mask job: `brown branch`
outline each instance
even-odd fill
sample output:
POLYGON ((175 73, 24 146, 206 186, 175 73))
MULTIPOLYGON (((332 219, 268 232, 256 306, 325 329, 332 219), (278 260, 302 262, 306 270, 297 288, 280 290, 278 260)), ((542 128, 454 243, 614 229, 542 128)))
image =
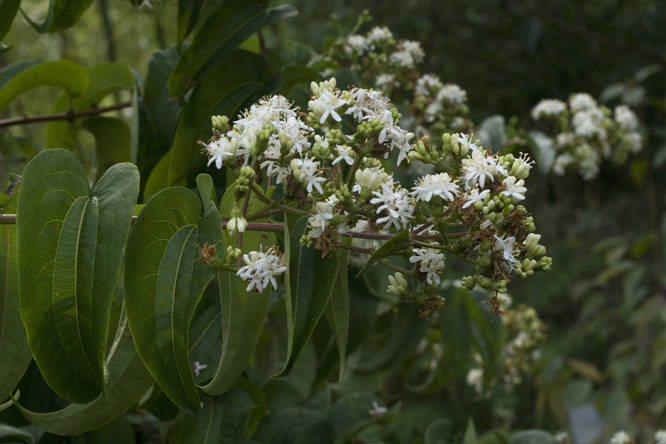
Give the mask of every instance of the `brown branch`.
POLYGON ((4 119, 0 120, 0 128, 16 125, 21 125, 49 121, 64 120, 73 121, 78 118, 83 117, 101 114, 107 112, 127 108, 132 106, 132 101, 127 101, 110 106, 98 108, 93 108, 88 110, 75 112, 72 110, 65 112, 44 115, 32 116, 28 116, 4 119))

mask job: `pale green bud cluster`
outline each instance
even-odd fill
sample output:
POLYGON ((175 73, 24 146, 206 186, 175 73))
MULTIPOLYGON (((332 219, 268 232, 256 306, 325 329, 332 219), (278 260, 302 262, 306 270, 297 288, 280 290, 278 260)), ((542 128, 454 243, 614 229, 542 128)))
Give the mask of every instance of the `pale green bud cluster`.
POLYGON ((310 86, 311 90, 314 95, 320 95, 324 90, 333 91, 336 86, 336 79, 334 78, 321 82, 317 83, 313 81, 310 86))
POLYGON ((212 124, 213 128, 221 133, 225 133, 228 129, 229 119, 227 118, 229 117, 217 115, 219 116, 212 116, 211 121, 212 119, 212 124))
POLYGON ((409 299, 410 295, 408 288, 408 283, 407 281, 400 272, 396 272, 395 276, 389 275, 388 279, 389 279, 390 284, 388 287, 388 293, 394 295, 398 296, 404 299, 409 299))

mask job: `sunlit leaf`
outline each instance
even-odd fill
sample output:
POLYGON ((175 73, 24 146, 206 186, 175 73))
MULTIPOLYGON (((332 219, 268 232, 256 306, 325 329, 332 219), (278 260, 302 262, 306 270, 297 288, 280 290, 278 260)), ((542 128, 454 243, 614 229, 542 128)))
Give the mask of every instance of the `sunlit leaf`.
POLYGON ((24 69, 17 73, 0 88, 0 110, 5 109, 10 102, 20 94, 36 87, 45 85, 62 87, 71 95, 75 95, 83 93, 86 89, 89 83, 89 75, 85 68, 75 63, 65 60, 39 63, 24 69))
POLYGON ((21 0, 0 0, 0 41, 6 36, 10 29, 15 16, 18 12, 21 0))
POLYGON ((25 12, 22 12, 27 21, 40 33, 51 32, 61 32, 71 27, 77 23, 93 2, 93 0, 50 0, 44 21, 39 22, 35 21, 28 16, 25 12))

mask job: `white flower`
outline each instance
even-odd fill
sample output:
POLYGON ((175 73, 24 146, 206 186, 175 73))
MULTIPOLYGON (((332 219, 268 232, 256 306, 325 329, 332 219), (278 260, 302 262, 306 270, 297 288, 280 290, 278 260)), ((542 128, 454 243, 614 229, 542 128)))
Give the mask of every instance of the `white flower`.
POLYGON ((554 436, 555 439, 561 442, 563 442, 569 438, 569 434, 565 431, 561 431, 563 432, 560 432, 555 435, 554 436))
POLYGON ((468 99, 467 98, 466 91, 459 86, 455 84, 445 84, 440 90, 437 95, 437 101, 442 102, 446 101, 452 104, 461 104, 468 99))
POLYGON ((618 431, 620 432, 615 433, 612 438, 610 442, 610 444, 627 444, 631 441, 631 437, 624 431, 618 431))
POLYGON ((312 238, 318 238, 323 234, 327 224, 327 221, 333 218, 333 206, 326 202, 317 202, 315 207, 316 213, 309 217, 308 221, 312 230, 307 234, 312 238))
POLYGON ((441 282, 439 274, 445 267, 445 256, 436 249, 428 248, 419 249, 415 247, 412 251, 413 255, 409 259, 411 263, 420 263, 420 272, 426 274, 426 281, 430 284, 434 283, 439 284, 441 282))
MULTIPOLYGON (((344 113, 351 114, 357 122, 361 123, 364 119, 367 120, 382 115, 389 110, 389 102, 384 97, 380 91, 368 90, 360 88, 355 88, 351 90, 351 95, 354 100, 354 104, 344 113)), ((392 123, 392 117, 389 111, 390 118, 392 123)))
POLYGON ((383 170, 379 171, 375 168, 358 169, 355 174, 356 184, 352 191, 360 192, 363 187, 364 187, 371 191, 375 190, 380 187, 386 176, 383 170), (358 185, 358 191, 356 188, 358 185))
POLYGON ((595 100, 587 93, 579 93, 571 95, 569 101, 569 105, 571 110, 575 112, 589 109, 596 108, 597 104, 595 100))
POLYGON ((484 152, 480 150, 474 150, 471 157, 468 157, 462 160, 464 173, 465 185, 467 189, 473 189, 478 182, 479 188, 484 188, 486 177, 493 183, 495 174, 501 174, 505 176, 509 175, 506 170, 505 165, 496 158, 492 156, 486 156, 484 152))
POLYGON ((372 416, 379 416, 384 414, 388 411, 386 407, 379 406, 378 402, 373 400, 372 405, 373 408, 368 411, 368 413, 372 416))
POLYGON ((592 108, 580 111, 575 114, 572 119, 572 124, 576 134, 585 137, 592 137, 596 135, 601 139, 606 139, 606 132, 603 126, 604 116, 602 111, 598 108, 592 108))
POLYGON ((622 143, 626 145, 631 153, 636 153, 642 149, 642 139, 639 133, 635 132, 630 132, 625 134, 622 138, 622 143))
POLYGON ((309 158, 297 159, 292 160, 292 170, 294 170, 294 175, 298 174, 297 180, 300 182, 305 184, 308 193, 312 193, 313 187, 321 194, 325 193, 319 182, 325 182, 326 179, 318 176, 319 172, 319 163, 309 158), (298 169, 298 172, 296 170, 295 165, 298 169))
POLYGON ((386 27, 375 27, 369 32, 366 40, 368 44, 380 43, 393 37, 391 31, 386 27))
POLYGON ((503 191, 500 193, 505 195, 516 199, 521 200, 525 199, 524 193, 527 191, 527 188, 523 186, 524 184, 524 180, 518 180, 516 183, 516 177, 510 176, 503 180, 502 187, 503 191))
POLYGON ((565 168, 570 164, 575 162, 575 159, 571 155, 567 154, 562 154, 557 157, 554 164, 553 168, 553 172, 558 175, 562 176, 565 172, 565 168))
POLYGON ((443 85, 438 76, 431 74, 425 74, 417 80, 415 88, 415 95, 427 96, 431 95, 430 90, 437 89, 443 87, 443 85))
POLYGON ((463 206, 463 208, 466 208, 476 203, 476 202, 483 201, 490 191, 489 190, 485 190, 481 192, 476 188, 473 188, 470 192, 465 201, 466 202, 463 206))
POLYGON ((361 55, 365 51, 369 50, 369 47, 364 36, 358 35, 351 35, 345 39, 344 45, 344 50, 347 55, 352 56, 355 52, 357 55, 361 55))
POLYGON ((656 444, 666 444, 666 430, 657 430, 654 435, 654 439, 656 440, 656 444))
POLYGON ((459 194, 459 186, 451 181, 451 177, 446 173, 439 173, 441 174, 427 175, 421 178, 411 194, 418 200, 422 200, 427 202, 431 200, 433 196, 438 196, 443 199, 449 201, 453 201, 454 197, 459 194))
POLYGON ((637 128, 638 124, 638 120, 636 116, 627 105, 622 105, 615 108, 614 112, 615 120, 618 124, 622 130, 629 131, 633 131, 637 128))
POLYGON ((250 292, 254 290, 261 292, 272 283, 274 289, 277 289, 277 282, 275 277, 283 273, 286 269, 283 256, 278 254, 271 248, 266 253, 262 252, 253 251, 243 256, 243 260, 246 265, 240 268, 237 273, 242 279, 250 282, 245 291, 250 292))
POLYGON ((355 153, 351 147, 344 145, 337 145, 336 150, 338 153, 338 157, 333 160, 332 164, 334 165, 338 163, 343 160, 349 165, 353 165, 354 161, 354 157, 355 153))
POLYGON ((469 136, 463 133, 459 135, 461 136, 456 139, 462 146, 468 147, 468 149, 470 149, 475 153, 480 151, 480 148, 472 142, 472 136, 469 136))
POLYGON ((380 204, 375 212, 379 215, 384 211, 386 215, 376 220, 378 224, 387 223, 382 229, 388 230, 392 225, 399 229, 403 229, 407 226, 408 220, 413 214, 414 209, 409 203, 407 190, 398 188, 394 190, 392 181, 381 184, 381 191, 373 191, 372 194, 377 197, 371 198, 371 204, 375 205, 380 204))
POLYGON ((422 63, 425 53, 418 41, 403 40, 399 46, 405 51, 407 51, 411 56, 415 63, 422 63))
POLYGON ((509 271, 512 271, 516 264, 516 260, 514 254, 514 249, 515 237, 511 236, 506 238, 494 235, 495 241, 494 250, 500 253, 502 258, 505 262, 509 271))
POLYGON ((340 115, 335 110, 349 103, 345 100, 340 100, 337 95, 328 90, 324 90, 320 92, 319 98, 309 101, 308 105, 311 111, 317 114, 321 114, 320 122, 318 123, 323 124, 330 115, 335 121, 339 122, 342 120, 340 115))
POLYGON ((192 369, 193 373, 197 376, 199 376, 201 370, 207 368, 207 364, 200 364, 199 361, 196 361, 192 369))
POLYGON ((483 368, 474 368, 470 369, 466 377, 467 385, 474 387, 475 391, 480 394, 483 390, 483 368))
POLYGON ((558 148, 562 148, 573 143, 575 138, 575 134, 568 132, 564 133, 561 133, 557 135, 556 141, 558 148))
POLYGON ((539 102, 532 110, 531 114, 533 119, 537 120, 541 117, 554 117, 558 116, 565 111, 566 107, 565 103, 559 100, 553 99, 544 99, 539 102))
POLYGON ((383 73, 379 75, 375 81, 375 87, 385 92, 390 86, 398 86, 401 84, 395 80, 395 74, 383 73))
POLYGON ((400 50, 402 51, 397 51, 391 54, 389 58, 390 62, 400 67, 412 67, 415 62, 411 53, 405 50, 400 50))
POLYGON ((215 161, 215 166, 220 170, 228 158, 234 158, 239 146, 238 139, 234 138, 228 139, 224 137, 205 146, 204 151, 209 157, 208 166, 215 161))

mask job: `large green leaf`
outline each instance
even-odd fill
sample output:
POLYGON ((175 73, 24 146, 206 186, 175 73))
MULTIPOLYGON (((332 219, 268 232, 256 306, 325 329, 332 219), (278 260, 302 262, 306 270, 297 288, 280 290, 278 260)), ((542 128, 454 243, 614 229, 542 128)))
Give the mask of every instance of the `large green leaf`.
MULTIPOLYGON (((167 85, 170 74, 180 58, 180 56, 174 44, 166 49, 157 51, 149 59, 148 70, 143 87, 144 95, 139 104, 139 144, 137 152, 137 163, 142 179, 142 194, 152 170, 157 164, 168 152, 172 144, 181 110, 181 104, 171 98, 167 85)), ((166 168, 164 178, 160 178, 157 183, 166 183, 166 168)), ((147 200, 148 196, 144 196, 143 201, 147 200)))
POLYGON ((49 85, 52 86, 59 86, 66 90, 72 96, 83 93, 86 89, 89 83, 89 77, 88 72, 78 64, 65 60, 60 61, 46 62, 34 65, 22 70, 16 74, 0 88, 0 110, 5 109, 10 102, 16 97, 24 92, 39 86, 49 85))
POLYGON ((182 44, 183 40, 193 31, 198 21, 202 6, 204 2, 203 0, 179 0, 178 4, 176 40, 178 48, 182 44))
POLYGON ((131 136, 130 128, 121 120, 114 118, 97 116, 83 121, 83 128, 92 133, 95 139, 98 162, 98 177, 102 176, 110 167, 118 163, 126 162, 130 162, 131 158, 130 150, 131 136))
POLYGON ((183 53, 180 61, 172 73, 169 82, 169 90, 172 96, 181 97, 197 82, 202 78, 203 74, 221 60, 227 57, 231 51, 242 43, 255 32, 265 25, 296 14, 295 10, 289 6, 283 6, 267 10, 268 0, 229 0, 218 6, 206 19, 194 35, 192 43, 183 53))
MULTIPOLYGON (((0 230, 0 354, 3 363, 0 367, 0 401, 7 399, 18 383, 25 372, 32 358, 26 335, 25 329, 21 320, 19 308, 19 286, 16 225, 1 225, 0 230)), ((15 190, 10 203, 2 212, 6 214, 16 214, 17 189, 15 190)))
POLYGON ((4 67, 0 71, 0 89, 15 76, 19 73, 37 64, 42 63, 42 60, 33 60, 31 61, 25 61, 13 63, 4 67))
POLYGON ((325 309, 329 302, 333 288, 338 277, 338 258, 334 255, 324 257, 312 247, 301 245, 300 240, 307 230, 307 218, 303 217, 297 221, 290 235, 289 277, 285 284, 286 288, 286 293, 288 324, 288 347, 287 358, 283 369, 278 376, 284 376, 288 374, 305 346, 325 309))
POLYGON ((123 413, 138 401, 154 383, 154 381, 136 352, 133 339, 126 327, 126 317, 122 316, 117 330, 115 339, 107 359, 108 371, 107 396, 101 394, 92 402, 85 404, 72 404, 59 411, 48 413, 40 413, 32 412, 18 405, 19 409, 25 418, 35 425, 51 433, 59 435, 75 435, 99 428, 110 422, 123 413))
POLYGON ((18 199, 17 226, 19 246, 20 308, 32 353, 46 381, 61 396, 74 402, 85 403, 95 399, 104 388, 104 360, 110 309, 119 276, 123 252, 138 192, 139 178, 135 167, 130 164, 118 164, 108 170, 91 192, 83 167, 71 152, 55 149, 42 151, 25 167, 21 192, 18 199))
POLYGON ((135 339, 137 350, 147 367, 166 395, 180 408, 193 413, 201 407, 189 360, 188 335, 194 312, 204 290, 215 274, 211 268, 196 259, 197 246, 202 247, 205 243, 216 244, 222 237, 219 213, 214 203, 209 201, 202 216, 202 205, 198 196, 190 190, 176 187, 166 189, 152 197, 142 210, 129 236, 126 256, 125 279, 125 297, 130 328, 135 339))
POLYGON ((61 32, 71 27, 77 23, 93 2, 93 0, 50 0, 45 18, 42 22, 37 22, 33 20, 22 11, 23 14, 27 21, 40 33, 51 32, 61 32))
POLYGON ((155 167, 148 180, 144 193, 144 198, 148 198, 160 190, 168 186, 183 186, 193 179, 197 172, 202 171, 206 166, 206 158, 201 152, 201 147, 196 143, 200 140, 207 141, 212 133, 211 116, 218 114, 226 115, 233 120, 241 107, 250 105, 257 99, 273 90, 277 81, 276 69, 266 59, 256 54, 242 50, 234 50, 204 75, 183 110, 170 151, 155 167))
MULTIPOLYGON (((71 109, 75 111, 85 111, 96 105, 109 94, 121 90, 132 90, 135 81, 131 71, 125 66, 115 63, 104 63, 87 69, 90 80, 87 88, 77 97, 71 98, 64 91, 58 98, 52 112, 56 113, 67 111, 71 109)), ((61 148, 73 150, 75 146, 77 134, 81 125, 87 119, 81 118, 71 122, 62 120, 50 121, 47 126, 45 143, 47 148, 61 148)), ((100 124, 92 123, 91 126, 95 127, 100 124)), ((101 157, 105 154, 100 152, 101 157)))
MULTIPOLYGON (((214 377, 208 384, 200 388, 206 394, 217 395, 226 391, 236 382, 245 369, 252 356, 268 312, 272 287, 267 287, 262 293, 246 292, 247 283, 233 273, 226 271, 220 271, 217 276, 220 295, 222 332, 221 357, 214 377)), ((242 248, 243 253, 260 250, 264 246, 275 245, 275 236, 271 233, 264 234, 257 232, 246 231, 243 235, 242 248)), ((234 200, 234 187, 227 190, 220 203, 220 213, 230 212, 234 200)), ((254 194, 249 201, 248 213, 263 208, 263 204, 254 194)), ((225 232, 226 245, 234 245, 235 241, 225 232)), ((265 218, 256 222, 268 222, 265 218)))
POLYGON ((21 0, 0 0, 0 41, 6 36, 10 29, 13 21, 19 9, 20 3, 21 0))
POLYGON ((330 300, 324 312, 327 320, 336 339, 339 354, 340 366, 339 379, 341 380, 345 373, 346 357, 346 353, 349 331, 350 301, 349 300, 349 288, 347 270, 347 250, 341 249, 337 252, 338 266, 338 275, 331 296, 330 300))

